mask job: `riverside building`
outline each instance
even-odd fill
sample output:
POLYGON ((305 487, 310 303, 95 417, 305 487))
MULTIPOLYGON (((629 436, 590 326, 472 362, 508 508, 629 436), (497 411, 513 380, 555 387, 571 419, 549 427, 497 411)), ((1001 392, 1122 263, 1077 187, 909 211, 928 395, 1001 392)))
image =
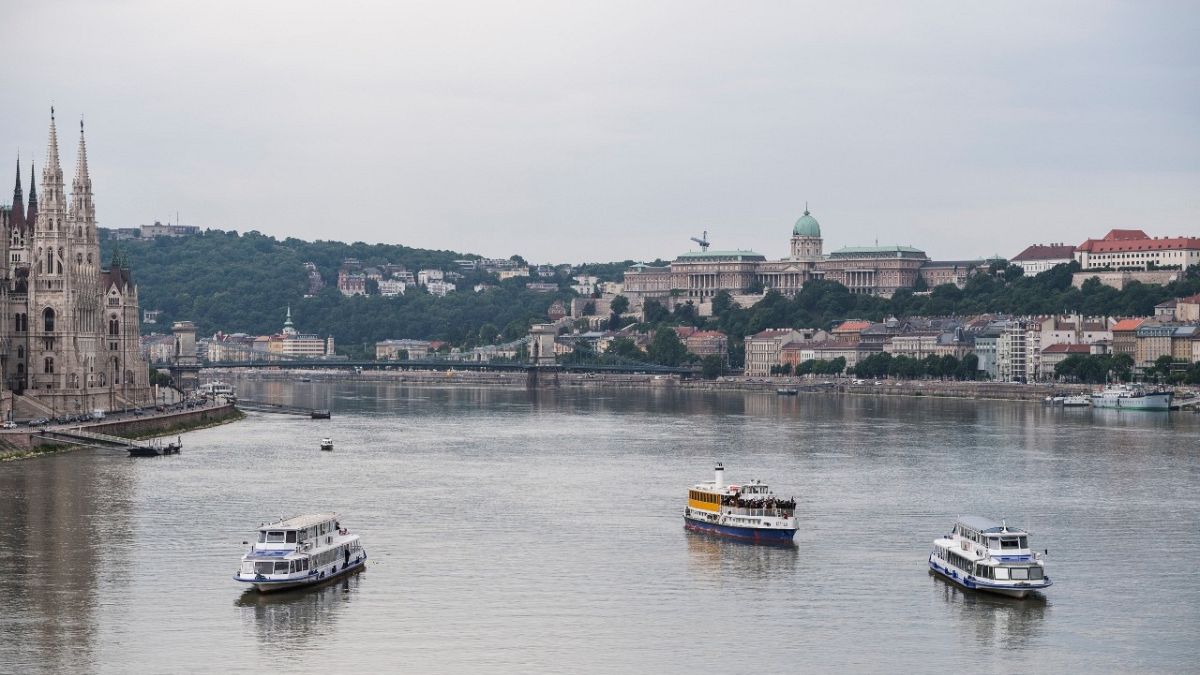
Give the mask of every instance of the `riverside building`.
POLYGON ((3 372, 3 391, 0 397, 0 415, 24 418, 141 405, 152 401, 147 364, 140 351, 138 293, 129 268, 116 256, 106 268, 101 261, 95 209, 82 121, 74 177, 68 199, 60 163, 55 116, 52 108, 46 158, 42 169, 40 199, 31 174, 27 208, 23 194, 19 158, 12 203, 0 209, 0 279, 0 368, 3 372))

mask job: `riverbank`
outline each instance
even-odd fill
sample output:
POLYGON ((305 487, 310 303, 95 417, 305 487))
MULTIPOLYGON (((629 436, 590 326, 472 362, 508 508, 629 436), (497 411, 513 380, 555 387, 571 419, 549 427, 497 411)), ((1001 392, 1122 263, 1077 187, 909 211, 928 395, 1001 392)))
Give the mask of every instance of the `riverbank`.
MULTIPOLYGON (((184 410, 110 419, 69 427, 134 439, 143 439, 178 434, 230 423, 246 417, 231 404, 219 404, 184 410)), ((25 458, 76 449, 83 446, 50 441, 41 434, 39 429, 17 429, 0 432, 0 461, 25 458)))
MULTIPOLYGON (((754 378, 739 376, 725 376, 715 380, 683 379, 675 375, 553 372, 538 372, 537 387, 626 388, 672 388, 705 391, 775 392, 779 388, 796 389, 798 394, 827 393, 878 396, 899 396, 1040 402, 1050 395, 1063 392, 1082 393, 1092 389, 1085 385, 1032 384, 925 380, 905 380, 857 381, 846 377, 809 379, 794 377, 754 378)), ((412 386, 459 386, 521 388, 529 386, 527 373, 520 371, 412 371, 408 370, 351 372, 331 370, 312 370, 232 371, 213 369, 203 371, 203 378, 233 381, 262 382, 295 382, 302 377, 315 382, 373 382, 400 383, 412 386)))

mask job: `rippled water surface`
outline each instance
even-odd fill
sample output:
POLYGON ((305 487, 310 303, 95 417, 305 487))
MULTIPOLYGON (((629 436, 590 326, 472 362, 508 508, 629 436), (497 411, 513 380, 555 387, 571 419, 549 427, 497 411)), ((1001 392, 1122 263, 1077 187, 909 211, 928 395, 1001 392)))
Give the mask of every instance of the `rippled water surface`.
POLYGON ((657 391, 526 391, 381 385, 248 382, 242 395, 334 408, 332 421, 254 414, 241 423, 186 434, 182 456, 138 459, 92 450, 0 464, 0 672, 494 672, 931 671, 956 664, 983 671, 1195 671, 1200 647, 1200 416, 1065 410, 1011 403, 825 396, 657 391), (372 558, 367 572, 319 590, 264 597, 244 593, 230 577, 256 525, 274 516, 329 509, 360 534, 372 558), (1048 572, 1056 583, 1044 597, 1020 601, 962 591, 928 574, 925 560, 932 538, 948 530, 957 514, 985 514, 1031 530, 1035 547, 1049 549, 1048 572), (762 548, 685 533, 681 516, 687 484, 708 479, 715 460, 724 461, 730 482, 759 478, 798 500, 802 524, 794 549, 762 548), (317 440, 327 434, 337 442, 333 453, 318 452, 317 440))

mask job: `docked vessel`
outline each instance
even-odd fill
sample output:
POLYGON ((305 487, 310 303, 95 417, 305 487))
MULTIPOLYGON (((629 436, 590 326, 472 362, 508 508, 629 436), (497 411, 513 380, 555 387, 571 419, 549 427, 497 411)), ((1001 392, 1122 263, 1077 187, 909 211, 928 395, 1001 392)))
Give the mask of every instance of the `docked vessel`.
POLYGON ((1140 388, 1125 384, 1119 384, 1106 387, 1101 393, 1092 393, 1091 400, 1092 406, 1096 408, 1113 408, 1129 410, 1168 411, 1174 394, 1169 391, 1159 391, 1147 392, 1140 388))
POLYGON ((798 527, 795 515, 795 499, 779 499, 770 490, 769 486, 757 480, 743 485, 725 485, 723 464, 718 463, 715 469, 715 481, 694 484, 688 491, 688 502, 684 515, 686 528, 693 531, 760 543, 791 544, 798 527))
POLYGON ((1062 403, 1063 407, 1088 407, 1091 403, 1091 398, 1086 395, 1071 395, 1063 398, 1062 403))
POLYGON ((326 513, 298 516, 259 526, 257 540, 242 558, 240 568, 233 578, 239 582, 249 584, 258 591, 264 592, 316 585, 363 569, 367 556, 358 536, 342 526, 336 513, 326 513))
POLYGON ((1045 575, 1043 556, 1030 550, 1028 532, 981 517, 959 517, 950 535, 935 540, 928 560, 931 570, 966 588, 987 591, 1023 599, 1030 592, 1047 588, 1052 585, 1051 579, 1045 575))
POLYGON ((209 381, 200 386, 199 391, 202 395, 212 398, 219 396, 226 397, 231 397, 235 396, 235 391, 233 387, 227 383, 218 381, 209 381))
POLYGON ((320 449, 322 450, 329 451, 333 450, 333 440, 330 438, 323 438, 320 442, 320 449))

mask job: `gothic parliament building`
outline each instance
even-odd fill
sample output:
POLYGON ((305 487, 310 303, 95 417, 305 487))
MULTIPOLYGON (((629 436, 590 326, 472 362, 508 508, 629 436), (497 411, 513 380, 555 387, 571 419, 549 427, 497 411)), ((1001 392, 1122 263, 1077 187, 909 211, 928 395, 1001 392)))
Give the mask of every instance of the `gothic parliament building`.
POLYGON ((0 323, 0 369, 3 373, 0 412, 3 419, 46 417, 143 405, 153 401, 148 381, 148 367, 139 350, 139 308, 137 291, 128 268, 115 259, 106 267, 101 265, 99 240, 82 121, 75 170, 69 201, 60 164, 54 113, 52 108, 46 159, 42 168, 40 192, 35 186, 32 165, 27 205, 22 191, 20 159, 11 206, 0 206, 0 323))

